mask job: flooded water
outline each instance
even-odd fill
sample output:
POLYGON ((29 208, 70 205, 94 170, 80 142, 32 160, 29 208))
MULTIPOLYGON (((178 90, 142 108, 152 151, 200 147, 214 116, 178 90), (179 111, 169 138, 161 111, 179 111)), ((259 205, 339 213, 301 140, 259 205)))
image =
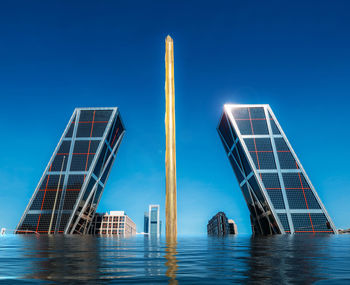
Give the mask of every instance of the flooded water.
POLYGON ((265 238, 259 238, 241 235, 235 237, 217 238, 203 236, 179 237, 177 243, 167 244, 164 239, 153 239, 142 236, 137 236, 128 238, 64 236, 46 237, 8 235, 0 237, 0 283, 7 284, 25 283, 23 284, 47 283, 56 284, 61 282, 68 283, 77 283, 81 280, 90 284, 128 283, 145 284, 226 284, 239 283, 278 284, 285 283, 350 284, 350 235, 326 236, 276 236, 265 238))

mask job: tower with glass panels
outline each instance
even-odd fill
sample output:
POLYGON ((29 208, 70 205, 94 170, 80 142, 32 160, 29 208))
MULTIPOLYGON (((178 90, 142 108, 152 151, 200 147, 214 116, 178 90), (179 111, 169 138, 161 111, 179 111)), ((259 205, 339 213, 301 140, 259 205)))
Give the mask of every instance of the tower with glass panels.
POLYGON ((238 105, 226 104, 217 130, 250 212, 250 216, 253 233, 258 235, 316 233, 337 233, 336 229, 317 193, 271 109, 269 105, 238 105))
POLYGON ((161 232, 160 210, 160 206, 158 205, 149 205, 148 224, 148 234, 152 236, 160 236, 161 232))
POLYGON ((75 109, 61 138, 34 192, 16 229, 17 234, 35 233, 46 234, 86 234, 89 230, 112 166, 122 139, 125 133, 125 129, 117 107, 109 108, 79 108, 75 109))

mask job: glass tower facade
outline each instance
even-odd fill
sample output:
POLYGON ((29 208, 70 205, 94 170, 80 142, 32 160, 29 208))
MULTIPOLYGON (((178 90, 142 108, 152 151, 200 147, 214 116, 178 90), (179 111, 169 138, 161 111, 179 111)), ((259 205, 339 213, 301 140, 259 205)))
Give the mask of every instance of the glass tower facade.
POLYGON ((146 212, 144 214, 144 233, 148 233, 149 219, 149 214, 150 213, 146 212))
POLYGON ((326 233, 337 233, 336 229, 317 193, 272 111, 269 105, 229 105, 224 105, 224 110, 217 129, 229 160, 249 209, 253 233, 259 235, 279 234, 326 233))
POLYGON ((48 234, 84 234, 88 233, 105 185, 122 139, 126 132, 117 107, 111 108, 76 108, 52 156, 16 229, 17 234, 33 233, 48 234))
POLYGON ((160 236, 161 232, 160 213, 160 206, 158 205, 149 205, 148 226, 148 232, 151 236, 152 235, 160 236))

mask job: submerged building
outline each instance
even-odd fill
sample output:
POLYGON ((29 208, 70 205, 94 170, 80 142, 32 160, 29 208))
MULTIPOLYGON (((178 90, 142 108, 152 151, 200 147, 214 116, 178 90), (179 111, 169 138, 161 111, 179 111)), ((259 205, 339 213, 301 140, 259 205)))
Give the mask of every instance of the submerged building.
POLYGON ((129 216, 126 215, 124 211, 110 211, 110 213, 100 214, 101 213, 96 213, 93 219, 92 224, 90 229, 90 233, 96 235, 105 235, 128 236, 136 234, 136 225, 129 216))
POLYGON ((218 212, 217 214, 212 217, 209 221, 207 225, 207 231, 208 235, 223 236, 228 235, 230 231, 229 226, 228 220, 224 212, 218 212))
POLYGON ((236 223, 235 224, 234 220, 230 219, 228 219, 229 230, 229 234, 231 235, 238 234, 238 231, 236 223))
POLYGON ((35 233, 46 234, 84 234, 88 233, 99 202, 122 139, 125 133, 125 129, 117 107, 112 108, 79 108, 75 109, 61 138, 40 180, 16 229, 17 234, 35 233))
POLYGON ((338 233, 317 193, 278 122, 269 105, 233 105, 229 104, 224 106, 224 110, 217 129, 249 210, 253 233, 258 235, 306 233, 338 233))
POLYGON ((144 212, 144 233, 148 233, 149 219, 149 214, 148 212, 144 212))
POLYGON ((161 230, 160 211, 160 206, 158 205, 149 205, 149 209, 148 213, 146 212, 145 211, 144 220, 144 232, 150 235, 159 237, 161 234, 161 230))

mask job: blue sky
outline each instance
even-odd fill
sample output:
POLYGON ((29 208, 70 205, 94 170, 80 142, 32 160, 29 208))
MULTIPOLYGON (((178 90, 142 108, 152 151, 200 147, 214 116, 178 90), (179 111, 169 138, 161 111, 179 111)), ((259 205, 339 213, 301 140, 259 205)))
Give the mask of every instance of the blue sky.
POLYGON ((1 126, 0 155, 0 225, 14 230, 75 107, 116 106, 120 108, 127 130, 100 204, 99 211, 124 210, 136 223, 139 231, 143 229, 143 214, 151 203, 160 204, 163 222, 165 197, 164 74, 164 40, 168 33, 174 38, 177 143, 178 229, 180 234, 205 234, 207 220, 218 211, 223 211, 237 222, 239 233, 250 233, 249 213, 216 131, 223 103, 269 103, 337 227, 342 228, 350 227, 348 202, 350 198, 348 162, 350 158, 349 135, 350 22, 348 1, 213 1, 150 1, 1 1, 0 8, 0 94, 2 109, 0 113, 1 126))

